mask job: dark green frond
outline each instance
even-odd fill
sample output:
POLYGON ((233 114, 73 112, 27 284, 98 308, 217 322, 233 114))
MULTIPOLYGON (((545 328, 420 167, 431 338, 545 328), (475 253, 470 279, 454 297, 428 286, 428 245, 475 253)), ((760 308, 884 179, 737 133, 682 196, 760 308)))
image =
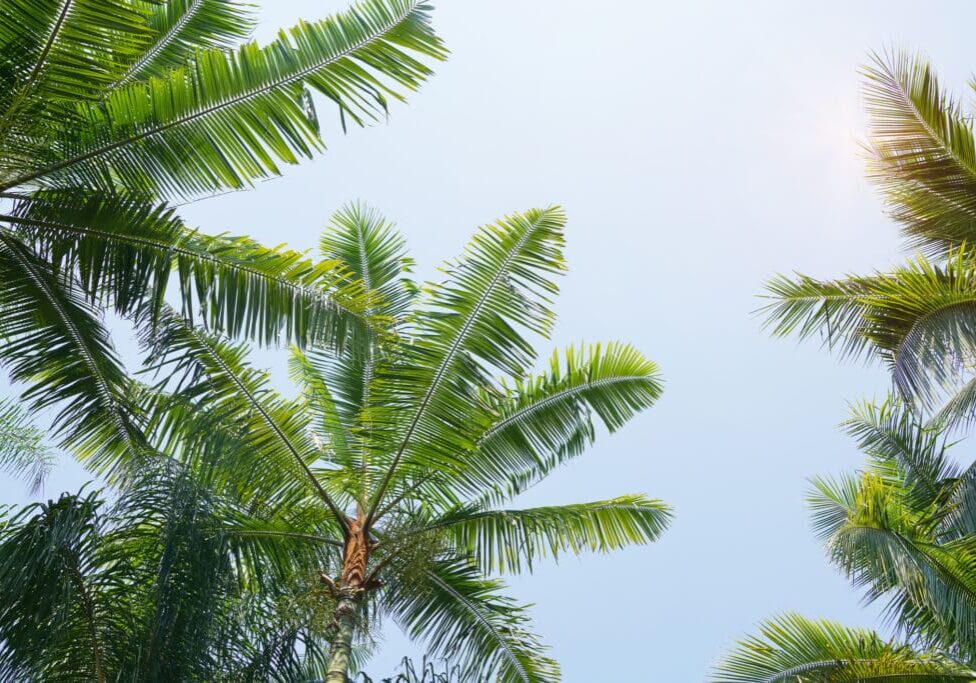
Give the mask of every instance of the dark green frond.
POLYGON ((12 224, 56 270, 77 274, 84 289, 92 299, 114 305, 125 316, 149 304, 161 305, 172 277, 177 280, 184 315, 234 337, 248 336, 268 345, 290 339, 299 344, 314 343, 325 348, 341 347, 358 335, 370 335, 366 309, 372 299, 359 283, 351 282, 345 269, 337 261, 313 262, 302 254, 282 247, 267 248, 245 237, 209 236, 187 228, 170 207, 130 195, 79 190, 40 192, 20 200, 10 215, 0 216, 0 220, 12 224))
POLYGON ((145 444, 134 413, 126 398, 128 379, 97 313, 84 298, 80 287, 59 275, 15 236, 0 229, 0 302, 0 360, 8 369, 12 378, 28 385, 23 397, 34 411, 57 405, 56 431, 77 455, 98 471, 108 472, 108 463, 124 454, 133 463, 146 454, 145 444))

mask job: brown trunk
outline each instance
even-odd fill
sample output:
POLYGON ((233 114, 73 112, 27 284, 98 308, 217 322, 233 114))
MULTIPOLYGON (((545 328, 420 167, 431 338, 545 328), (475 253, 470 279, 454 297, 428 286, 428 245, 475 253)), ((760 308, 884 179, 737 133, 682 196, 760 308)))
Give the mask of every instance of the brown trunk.
POLYGON ((360 512, 357 518, 348 520, 348 534, 344 545, 342 571, 337 586, 329 580, 330 587, 334 590, 337 600, 335 619, 338 629, 331 646, 330 657, 327 668, 325 683, 349 683, 348 673, 351 649, 356 621, 356 605, 366 587, 365 583, 371 545, 363 525, 363 516, 360 512))
POLYGON ((349 520, 349 530, 344 549, 343 558, 343 566, 339 584, 341 588, 356 590, 361 589, 365 580, 370 550, 370 546, 363 525, 363 519, 349 520))

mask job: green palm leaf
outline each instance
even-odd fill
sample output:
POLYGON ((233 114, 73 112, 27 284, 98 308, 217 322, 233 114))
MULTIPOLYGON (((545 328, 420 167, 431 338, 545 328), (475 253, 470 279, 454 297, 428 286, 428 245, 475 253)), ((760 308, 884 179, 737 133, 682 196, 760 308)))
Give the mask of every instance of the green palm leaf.
POLYGON ((0 470, 25 478, 29 481, 32 493, 38 493, 56 458, 55 453, 46 442, 44 432, 34 424, 29 413, 19 404, 12 400, 0 399, 0 470))
POLYGON ((909 646, 884 641, 879 635, 869 630, 850 628, 825 620, 808 620, 793 613, 760 623, 760 634, 741 641, 735 651, 716 667, 711 680, 715 683, 890 683, 896 681, 907 683, 957 683, 976 680, 976 671, 936 654, 915 651, 909 646))
POLYGON ((562 553, 569 552, 576 555, 586 551, 607 552, 654 541, 665 531, 672 517, 671 508, 660 501, 640 495, 630 495, 597 502, 513 510, 491 510, 463 509, 447 513, 431 523, 425 530, 445 529, 461 553, 477 559, 484 572, 520 572, 524 569, 531 571, 535 560, 550 556, 556 559, 562 553))
POLYGON ((145 80, 153 76, 161 76, 168 70, 181 66, 199 50, 211 48, 229 49, 239 40, 247 38, 255 26, 253 6, 234 0, 170 0, 162 3, 143 2, 144 10, 148 17, 147 22, 152 33, 152 41, 132 63, 128 64, 124 72, 112 85, 112 89, 137 80, 145 80))
POLYGON ((80 288, 60 278, 54 270, 14 236, 0 229, 0 274, 5 285, 0 291, 0 337, 6 341, 0 347, 0 358, 14 380, 29 384, 23 396, 34 411, 58 404, 57 432, 79 457, 88 461, 97 471, 105 471, 106 466, 124 455, 131 462, 137 462, 146 452, 136 416, 126 399, 128 381, 124 370, 96 313, 82 296, 80 288))
POLYGON ((0 215, 0 220, 10 223, 56 270, 75 273, 92 299, 111 304, 123 315, 131 315, 148 302, 157 308, 163 301, 174 274, 185 316, 192 321, 197 315, 210 327, 235 337, 246 336, 268 344, 275 343, 283 337, 302 345, 312 342, 324 347, 340 347, 355 335, 370 334, 366 310, 371 299, 336 261, 314 262, 298 252, 282 248, 266 248, 247 238, 222 235, 212 237, 187 228, 171 208, 136 197, 79 190, 39 192, 19 200, 8 215, 0 215))
POLYGON ((946 94, 927 63, 918 57, 902 54, 884 60, 876 57, 873 65, 866 68, 866 100, 870 123, 870 146, 873 164, 872 177, 880 185, 891 208, 893 217, 900 222, 912 245, 932 255, 947 255, 963 244, 972 244, 976 235, 976 150, 970 117, 946 94))
POLYGON ((502 586, 499 580, 483 578, 478 570, 461 560, 436 561, 414 580, 393 585, 388 601, 396 619, 412 637, 425 639, 432 652, 450 656, 461 668, 481 671, 484 678, 497 680, 501 683, 541 683, 559 680, 559 666, 546 656, 536 637, 525 630, 528 620, 521 607, 497 593, 502 586))
POLYGON ((336 103, 344 117, 361 124, 385 113, 387 97, 402 98, 401 90, 414 90, 431 72, 417 57, 442 58, 445 52, 428 26, 427 5, 415 0, 365 0, 345 13, 314 24, 301 23, 265 48, 250 43, 233 52, 201 51, 185 66, 145 83, 134 83, 114 91, 102 102, 80 104, 77 118, 82 124, 57 132, 56 142, 25 171, 0 180, 0 187, 73 185, 110 189, 120 180, 129 190, 147 190, 164 194, 187 195, 229 187, 243 187, 253 180, 279 171, 276 159, 291 164, 319 147, 317 126, 309 114, 305 86, 318 91, 336 103))
POLYGON ((487 383, 486 371, 489 366, 517 376, 522 374, 535 355, 517 327, 546 335, 555 317, 546 305, 557 290, 549 277, 564 270, 562 255, 564 213, 554 208, 517 214, 483 228, 471 241, 463 257, 448 267, 449 279, 443 284, 430 287, 425 311, 419 313, 410 344, 380 371, 373 393, 374 404, 385 407, 368 411, 371 423, 382 428, 382 442, 375 459, 385 458, 385 472, 372 501, 368 518, 375 514, 393 477, 398 475, 401 463, 417 475, 435 468, 458 469, 464 466, 457 458, 473 446, 472 429, 485 419, 472 395, 487 383))

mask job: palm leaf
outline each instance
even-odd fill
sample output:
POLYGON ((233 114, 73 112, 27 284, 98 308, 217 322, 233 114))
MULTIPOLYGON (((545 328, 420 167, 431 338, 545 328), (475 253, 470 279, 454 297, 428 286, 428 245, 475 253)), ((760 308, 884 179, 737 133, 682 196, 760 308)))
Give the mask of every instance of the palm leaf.
POLYGON ((450 656, 463 670, 480 672, 481 679, 496 680, 500 683, 540 683, 559 680, 558 665, 546 656, 537 638, 526 630, 528 620, 521 607, 498 594, 501 584, 498 580, 483 578, 475 568, 461 560, 439 560, 409 582, 400 582, 390 587, 387 601, 397 620, 412 637, 425 639, 431 652, 440 656, 450 656))
POLYGON ((426 311, 419 314, 410 343, 382 369, 373 391, 374 404, 384 408, 369 411, 370 423, 380 428, 376 459, 385 458, 385 472, 372 501, 368 518, 372 519, 402 461, 416 475, 435 468, 458 469, 464 465, 457 458, 473 446, 472 432, 484 419, 473 396, 486 382, 486 370, 493 367, 519 377, 533 358, 532 348, 516 327, 545 335, 555 317, 546 306, 557 290, 549 277, 564 270, 562 255, 564 213, 556 207, 514 215, 479 230, 461 259, 449 266, 447 282, 430 287, 426 311))
POLYGON ((59 277, 50 266, 10 233, 0 230, 0 273, 5 284, 0 291, 0 335, 6 342, 0 346, 0 359, 9 369, 12 379, 29 384, 23 396, 34 412, 58 404, 59 411, 55 418, 57 432, 76 454, 98 471, 107 472, 108 465, 124 455, 131 462, 137 462, 147 451, 133 409, 126 401, 127 380, 125 372, 96 313, 83 298, 79 287, 59 277))
POLYGON ((900 222, 912 245, 934 255, 946 255, 976 238, 976 151, 971 120, 943 90, 927 62, 917 57, 901 54, 884 59, 876 57, 873 64, 865 69, 867 109, 870 123, 870 147, 872 154, 872 177, 882 189, 896 220, 900 222))
POLYGON ((266 248, 245 237, 208 236, 187 228, 168 206, 130 195, 107 194, 78 189, 35 193, 18 201, 9 215, 0 215, 0 221, 11 223, 56 270, 76 274, 91 299, 111 304, 123 315, 130 315, 149 303, 157 308, 165 298, 171 278, 175 275, 184 315, 192 321, 197 315, 210 327, 234 337, 247 336, 267 344, 279 342, 281 337, 302 345, 313 342, 325 348, 341 347, 357 335, 370 334, 366 311, 370 298, 336 261, 313 262, 300 253, 283 248, 266 248))
POLYGON ((877 683, 898 681, 908 683, 957 683, 976 680, 976 671, 936 654, 915 651, 909 646, 885 641, 874 631, 845 627, 827 620, 809 620, 792 613, 760 623, 759 634, 740 641, 735 651, 716 667, 711 680, 715 683, 877 683))
POLYGON ((360 124, 384 114, 387 97, 402 98, 402 91, 415 89, 431 72, 420 58, 443 58, 444 50, 428 26, 428 6, 416 0, 365 0, 348 11, 315 24, 301 23, 266 47, 248 44, 233 52, 201 51, 187 65, 144 83, 137 82, 115 90, 102 102, 79 104, 78 123, 57 133, 56 141, 25 171, 0 182, 0 187, 78 185, 109 190, 119 182, 129 189, 182 196, 229 187, 240 187, 279 170, 276 160, 292 163, 320 147, 317 128, 303 87, 313 88, 335 102, 344 116, 360 124))
POLYGON ((44 432, 34 424, 28 412, 19 404, 12 400, 0 399, 0 470, 25 478, 29 481, 32 493, 38 493, 55 461, 55 453, 46 442, 44 432))
POLYGON ((112 85, 112 89, 137 80, 146 80, 150 77, 163 75, 167 70, 181 66, 199 50, 211 48, 231 49, 237 41, 248 37, 255 25, 252 6, 233 0, 169 0, 161 3, 143 2, 153 41, 126 68, 124 72, 112 85))
POLYGON ((585 551, 606 552, 654 541, 665 531, 672 517, 671 507, 641 495, 630 495, 597 502, 513 510, 489 510, 463 509, 449 512, 427 526, 426 530, 445 529, 460 553, 476 559, 484 571, 520 572, 524 569, 531 570, 535 560, 549 556, 556 558, 563 552, 578 554, 585 551))

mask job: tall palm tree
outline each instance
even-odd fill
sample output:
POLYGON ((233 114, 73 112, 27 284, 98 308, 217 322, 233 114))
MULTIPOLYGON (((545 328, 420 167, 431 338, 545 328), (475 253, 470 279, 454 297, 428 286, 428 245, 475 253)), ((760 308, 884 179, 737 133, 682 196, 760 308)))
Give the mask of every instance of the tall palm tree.
POLYGON ((162 372, 163 386, 146 389, 140 401, 151 418, 148 434, 159 449, 202 476, 235 510, 220 531, 260 565, 287 563, 292 555, 313 554, 333 603, 334 628, 325 682, 346 683, 352 646, 364 627, 387 614, 436 653, 489 680, 534 682, 557 680, 558 668, 528 628, 526 609, 503 595, 503 583, 491 573, 525 571, 543 557, 588 550, 605 551, 655 540, 670 521, 668 506, 639 494, 586 503, 515 509, 501 506, 577 455, 594 439, 596 421, 613 431, 656 401, 662 390, 656 366, 627 344, 591 345, 553 354, 542 373, 530 372, 537 357, 526 333, 547 336, 555 319, 550 304, 557 290, 551 277, 563 271, 563 213, 557 207, 514 214, 478 230, 459 259, 446 264, 444 281, 418 286, 410 280, 403 239, 384 219, 360 206, 339 211, 321 242, 322 257, 339 261, 373 294, 368 310, 381 334, 359 337, 339 353, 293 349, 291 371, 302 396, 292 401, 269 388, 269 377, 246 364, 244 347, 190 326, 180 315, 165 314, 146 341, 152 365, 162 372))
MULTIPOLYGON (((209 237, 186 226, 168 202, 243 187, 323 148, 312 93, 336 105, 344 122, 363 123, 383 115, 388 101, 416 88, 430 73, 427 62, 443 58, 445 50, 429 26, 429 7, 421 0, 364 0, 343 13, 315 23, 302 22, 263 47, 251 42, 232 48, 254 27, 249 6, 235 0, 13 0, 0 4, 0 308, 0 359, 14 379, 28 383, 25 399, 34 410, 58 404, 57 426, 70 449, 110 476, 121 453, 146 450, 139 419, 127 397, 127 378, 99 313, 106 306, 127 317, 150 303, 158 310, 173 282, 182 304, 181 314, 235 337, 337 345, 352 331, 368 329, 357 290, 340 287, 348 278, 335 263, 315 263, 293 250, 265 248, 246 238, 209 237)), ((143 325, 153 325, 156 315, 140 316, 143 325)))
POLYGON ((826 344, 849 356, 880 359, 891 371, 895 387, 915 408, 926 411, 933 419, 957 424, 970 420, 976 410, 976 353, 976 250, 976 151, 971 116, 942 89, 928 64, 918 58, 903 55, 876 60, 865 72, 868 112, 871 124, 868 146, 872 177, 882 190, 893 218, 899 223, 910 247, 920 251, 910 262, 891 271, 824 281, 806 276, 778 276, 766 288, 772 300, 765 310, 775 335, 822 336, 826 344))
POLYGON ((901 680, 918 682, 976 681, 976 462, 962 469, 951 456, 945 429, 934 429, 919 423, 915 415, 894 402, 879 405, 861 404, 844 425, 870 459, 868 468, 857 476, 816 480, 810 500, 815 526, 825 543, 829 559, 863 590, 868 601, 886 599, 888 618, 903 638, 902 642, 884 639, 872 631, 847 628, 828 621, 813 621, 791 614, 763 623, 759 637, 748 638, 718 668, 714 680, 723 683, 794 681, 798 683, 901 680))

